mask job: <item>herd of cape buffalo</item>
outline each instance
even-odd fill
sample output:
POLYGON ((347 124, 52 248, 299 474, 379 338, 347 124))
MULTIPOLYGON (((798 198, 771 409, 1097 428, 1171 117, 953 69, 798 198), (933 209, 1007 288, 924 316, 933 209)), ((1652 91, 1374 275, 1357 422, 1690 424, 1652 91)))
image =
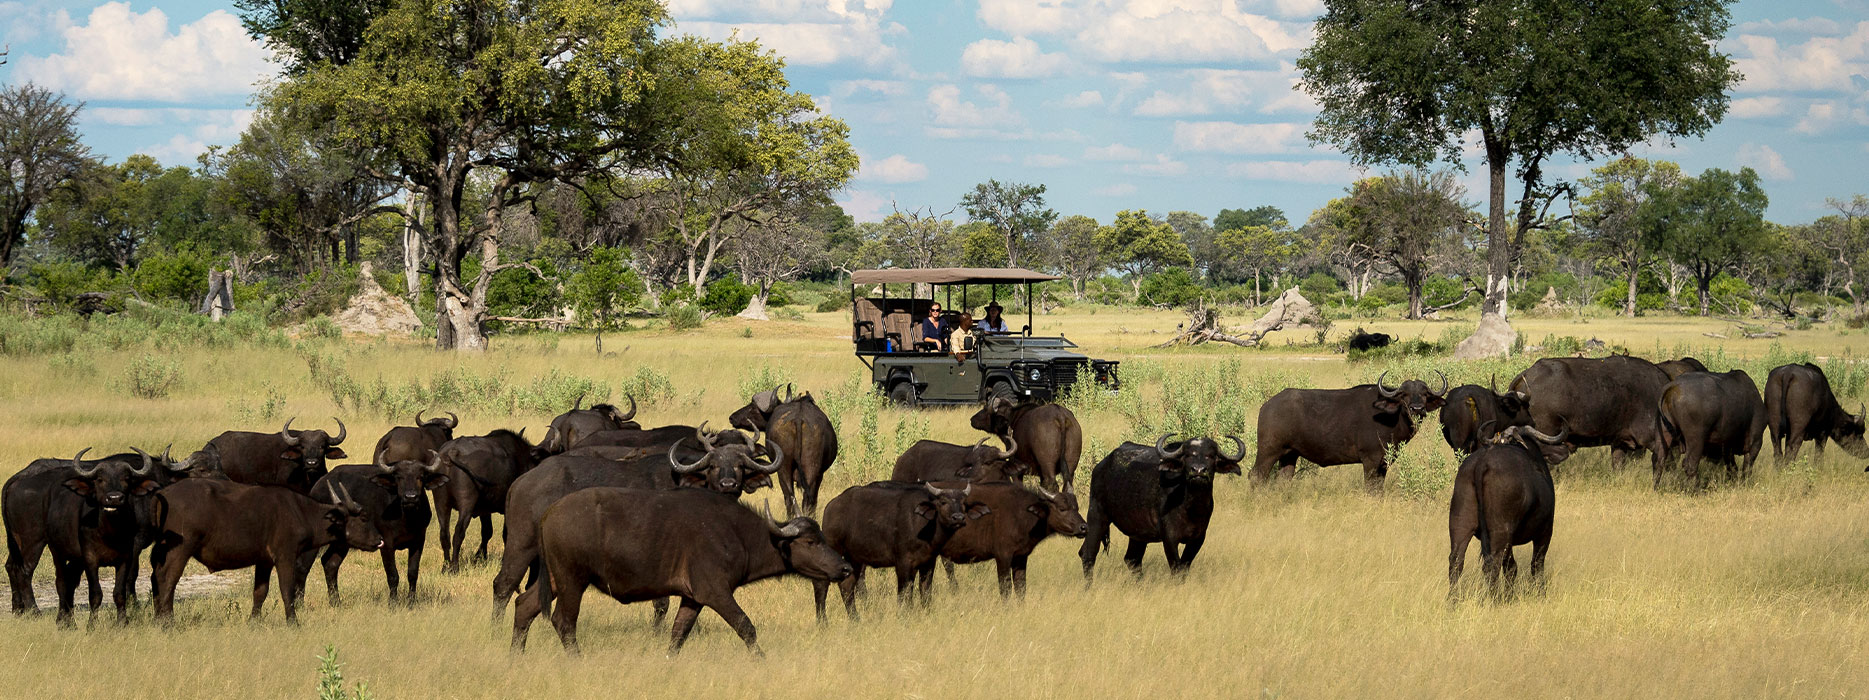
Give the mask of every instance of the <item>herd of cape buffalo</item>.
MULTIPOLYGON (((1214 475, 1241 473, 1247 445, 1238 436, 1160 436, 1151 444, 1123 443, 1094 466, 1084 509, 1073 491, 1083 432, 1071 410, 1056 404, 993 400, 971 417, 971 425, 1004 445, 917 442, 897 459, 890 480, 850 487, 818 509, 819 485, 838 455, 837 432, 811 395, 784 387, 758 393, 717 432, 703 425, 642 428, 635 407, 578 404, 554 419, 536 446, 520 430, 458 437, 455 414, 393 428, 375 443, 368 463, 326 467, 346 457, 347 428, 224 433, 181 460, 144 453, 38 459, 6 481, 1 494, 14 613, 36 611, 32 574, 48 548, 55 571, 59 625, 72 624, 76 586, 85 578, 93 617, 103 602, 98 569, 114 566, 117 620, 127 621, 142 551, 150 550, 155 619, 171 619, 177 583, 191 558, 212 570, 254 568, 252 616, 260 616, 275 570, 287 620, 293 620, 314 560, 322 566, 331 603, 338 604, 338 569, 353 548, 380 553, 390 600, 414 600, 429 524, 435 518, 445 568, 487 558, 494 513, 503 514, 504 548, 492 595, 496 622, 516 594, 512 644, 523 649, 531 622, 547 615, 567 649, 574 650, 582 594, 592 586, 621 602, 653 601, 658 628, 673 596, 681 602, 671 629, 670 654, 679 650, 702 607, 714 609, 756 653, 756 629, 733 596, 740 585, 789 573, 811 578, 819 619, 834 583, 852 620, 866 569, 893 568, 900 604, 927 603, 938 559, 953 583, 955 563, 995 562, 1001 596, 1024 595, 1029 554, 1053 534, 1084 539, 1079 552, 1087 582, 1113 526, 1129 538, 1123 561, 1138 571, 1147 545, 1161 542, 1170 571, 1185 572, 1202 547, 1212 513, 1214 475), (737 498, 775 482, 788 510, 783 522, 745 507, 737 498), (479 549, 464 556, 467 528, 479 519, 479 549), (406 581, 395 561, 406 550, 406 581)), ((1512 546, 1532 543, 1531 579, 1541 585, 1554 512, 1553 466, 1581 447, 1609 446, 1618 466, 1641 450, 1650 453, 1657 489, 1677 459, 1692 489, 1704 485, 1703 461, 1725 465, 1729 478, 1746 479, 1769 429, 1775 455, 1795 459, 1806 440, 1868 458, 1863 415, 1845 412, 1817 365, 1791 364, 1772 370, 1762 393, 1744 370, 1713 374, 1691 357, 1659 363, 1618 355, 1599 359, 1546 358, 1519 374, 1505 391, 1473 385, 1435 390, 1421 379, 1337 389, 1285 389, 1261 406, 1252 474, 1258 482, 1292 475, 1300 457, 1318 465, 1362 464, 1368 489, 1381 491, 1394 447, 1411 440, 1426 413, 1437 410, 1448 446, 1465 456, 1454 482, 1450 508, 1449 599, 1454 601, 1467 545, 1477 537, 1490 591, 1507 594, 1516 575, 1512 546)))

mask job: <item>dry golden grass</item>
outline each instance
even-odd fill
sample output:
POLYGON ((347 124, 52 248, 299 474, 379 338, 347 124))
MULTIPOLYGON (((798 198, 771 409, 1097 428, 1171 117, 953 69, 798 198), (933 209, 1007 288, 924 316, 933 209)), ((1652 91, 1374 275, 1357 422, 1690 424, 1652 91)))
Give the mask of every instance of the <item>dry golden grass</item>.
MULTIPOLYGON (((348 604, 333 610, 314 579, 301 626, 286 627, 275 596, 259 624, 246 622, 248 572, 224 594, 181 602, 173 629, 151 626, 144 608, 132 626, 57 631, 50 616, 0 619, 0 695, 43 697, 301 697, 314 693, 316 654, 335 643, 348 679, 365 681, 378 697, 815 697, 827 695, 942 697, 1342 696, 1725 697, 1861 695, 1857 666, 1869 642, 1869 483, 1860 462, 1833 450, 1829 465, 1782 470, 1764 466, 1756 482, 1699 495, 1651 491, 1645 466, 1612 474, 1593 453, 1565 465, 1547 593, 1499 605, 1477 601, 1479 567, 1470 552, 1464 604, 1445 606, 1445 497, 1364 496, 1356 466, 1336 467, 1269 489, 1228 477, 1215 486, 1220 504, 1209 540, 1184 581, 1166 576, 1158 548, 1151 551, 1139 581, 1122 569, 1120 533, 1086 592, 1073 541, 1049 541, 1034 555, 1030 596, 1023 604, 999 601, 988 564, 963 569, 957 594, 940 581, 932 609, 897 611, 886 575, 872 576, 862 624, 850 624, 834 606, 829 624, 814 623, 809 584, 793 577, 757 584, 740 594, 770 657, 753 660, 719 618, 707 612, 680 658, 664 659, 666 631, 649 629, 649 606, 589 600, 580 629, 585 655, 567 658, 542 623, 534 627, 530 654, 510 655, 508 623, 487 620, 491 565, 444 576, 431 545, 419 606, 387 608, 376 556, 352 555, 343 578, 348 604)), ((270 430, 251 414, 267 383, 287 393, 285 413, 321 426, 337 413, 352 425, 351 452, 361 455, 390 424, 380 415, 339 413, 292 349, 181 352, 184 382, 165 400, 128 399, 108 386, 141 351, 99 354, 90 377, 53 369, 47 358, 0 359, 0 475, 37 457, 173 443, 185 452, 230 426, 270 430)), ((419 344, 358 341, 328 346, 359 380, 406 381, 456 366, 522 384, 555 369, 613 384, 645 364, 665 372, 679 391, 674 399, 642 408, 646 424, 716 421, 745 402, 735 387, 762 364, 784 368, 802 389, 833 390, 863 370, 840 337, 841 315, 812 314, 803 322, 748 325, 731 319, 688 334, 647 331, 610 335, 599 358, 587 338, 495 340, 495 351, 476 358, 437 354, 419 344)), ((1365 377, 1371 369, 1311 349, 1147 351, 1178 323, 1179 314, 1102 311, 1040 318, 1100 356, 1190 368, 1239 357, 1241 378, 1274 370, 1334 387, 1365 377)), ((1635 349, 1710 344, 1700 333, 1724 326, 1690 319, 1525 319, 1517 324, 1534 343, 1546 333, 1600 338, 1635 349)), ((972 442, 964 410, 880 414, 885 434, 906 414, 937 438, 972 442)), ((1862 335, 1822 328, 1787 335, 1782 346, 1824 356, 1863 350, 1862 335)), ((464 434, 524 425, 537 437, 549 416, 462 412, 464 434)), ((1130 432, 1112 412, 1083 416, 1087 431, 1106 448, 1130 432)), ((1455 323, 1362 323, 1407 338, 1435 339, 1455 323)), ((1417 460, 1447 453, 1432 425, 1405 452, 1417 460)), ((831 472, 825 498, 862 477, 840 464, 831 472)), ((1758 357, 1769 341, 1730 341, 1729 355, 1758 357)))

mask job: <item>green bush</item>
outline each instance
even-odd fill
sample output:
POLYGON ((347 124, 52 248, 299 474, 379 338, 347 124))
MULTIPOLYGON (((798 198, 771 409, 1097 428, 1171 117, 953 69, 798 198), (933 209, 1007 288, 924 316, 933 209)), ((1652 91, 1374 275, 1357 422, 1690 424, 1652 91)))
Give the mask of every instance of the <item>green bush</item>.
POLYGON ((307 337, 328 340, 342 339, 342 330, 330 317, 321 315, 313 318, 304 324, 304 331, 307 337))
POLYGON ((787 306, 795 303, 792 286, 784 282, 774 283, 770 290, 767 302, 768 306, 772 308, 787 306))
POLYGON ((836 296, 832 296, 817 304, 815 311, 820 313, 846 311, 850 310, 850 304, 849 299, 836 296))
POLYGON ((645 286, 635 272, 626 265, 620 252, 612 248, 597 248, 585 262, 584 267, 566 282, 565 295, 585 327, 601 330, 613 329, 626 325, 623 314, 640 303, 645 286))
POLYGON ((1314 272, 1299 282, 1298 287, 1304 296, 1315 303, 1322 303, 1343 288, 1342 284, 1335 278, 1322 272, 1314 272))
POLYGON ((1521 290, 1508 295, 1508 301, 1512 308, 1519 310, 1530 310, 1542 302, 1548 290, 1556 289, 1559 301, 1567 303, 1577 298, 1581 288, 1580 283, 1574 275, 1558 272, 1547 272, 1526 280, 1521 290))
POLYGON ((41 297, 61 308, 71 308, 78 294, 89 292, 108 291, 114 284, 113 274, 106 270, 96 270, 76 262, 55 262, 31 265, 24 278, 25 284, 36 290, 41 297))
POLYGON ((1150 275, 1143 279, 1140 289, 1139 303, 1150 305, 1164 304, 1178 307, 1189 303, 1202 296, 1203 290, 1186 269, 1174 268, 1169 270, 1150 275))
POLYGON ((624 380, 620 389, 623 395, 634 397, 640 404, 650 406, 659 405, 674 398, 676 394, 672 381, 668 375, 648 365, 639 365, 634 374, 629 378, 624 380))
POLYGON ((206 297, 209 262, 204 257, 188 253, 159 253, 147 257, 138 265, 133 274, 133 283, 138 291, 148 300, 180 301, 191 307, 206 297))
POLYGON ((738 278, 730 276, 713 282, 708 285, 705 293, 697 303, 702 309, 710 311, 717 315, 726 316, 737 314, 745 309, 752 298, 756 290, 752 287, 741 282, 738 278))
POLYGON ((147 399, 158 399, 166 397, 181 380, 182 374, 179 362, 172 360, 164 360, 153 355, 145 354, 132 361, 121 379, 121 389, 134 396, 147 399))
POLYGON ((659 307, 666 308, 690 303, 696 299, 693 287, 686 283, 663 290, 657 297, 659 307))
POLYGON ((319 665, 318 700, 373 700, 373 696, 365 683, 359 682, 354 689, 347 690, 334 645, 326 644, 323 654, 318 657, 319 665))
POLYGON ((700 328, 703 323, 703 313, 699 306, 694 304, 682 304, 667 311, 663 316, 669 330, 678 331, 691 330, 700 328))

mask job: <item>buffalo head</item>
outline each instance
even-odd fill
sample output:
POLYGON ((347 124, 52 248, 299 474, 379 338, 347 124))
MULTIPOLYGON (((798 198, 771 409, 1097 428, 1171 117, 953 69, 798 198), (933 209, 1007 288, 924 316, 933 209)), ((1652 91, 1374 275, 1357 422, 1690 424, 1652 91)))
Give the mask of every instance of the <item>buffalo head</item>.
POLYGON ((969 447, 965 460, 957 475, 972 480, 987 472, 995 470, 1009 478, 1019 478, 1023 476, 1023 466, 1011 461, 1018 448, 1018 442, 1008 434, 1003 436, 1009 446, 1005 449, 986 445, 986 437, 969 447))
POLYGON ((762 518, 767 524, 772 541, 789 569, 812 579, 833 582, 840 581, 850 576, 853 570, 848 561, 827 543, 817 522, 807 517, 797 517, 783 523, 773 521, 768 505, 762 518))
POLYGON ((383 547, 383 540, 379 532, 369 518, 365 516, 363 507, 353 500, 345 487, 334 480, 325 482, 333 502, 325 512, 326 523, 329 532, 341 539, 351 548, 366 551, 374 551, 383 547))
POLYGON ((1861 458, 1869 458, 1869 443, 1865 442, 1866 425, 1864 420, 1869 419, 1869 405, 1859 406, 1859 412, 1853 416, 1846 413, 1834 426, 1831 437, 1841 447, 1854 456, 1861 458))
POLYGON ((1425 382, 1411 379, 1402 383, 1399 387, 1391 388, 1384 385, 1383 380, 1387 376, 1385 371, 1374 384, 1379 398, 1373 405, 1376 409, 1386 413, 1393 413, 1405 410, 1413 417, 1418 419, 1429 411, 1438 410, 1445 402, 1445 395, 1448 389, 1448 381, 1445 373, 1440 373, 1442 387, 1438 392, 1431 390, 1425 382))
POLYGON ((996 396, 989 399, 987 403, 970 418, 970 425, 976 430, 996 435, 1010 434, 1013 420, 1021 403, 996 396))
POLYGON ((1216 440, 1204 437, 1194 438, 1181 443, 1172 450, 1167 449, 1168 441, 1176 433, 1167 433, 1158 438, 1155 449, 1160 461, 1158 468, 1164 473, 1177 473, 1198 481, 1210 481, 1214 474, 1241 474, 1239 462, 1246 455, 1243 440, 1233 435, 1225 436, 1235 444, 1235 451, 1231 454, 1221 451, 1216 440))
MULTIPOLYGON (((943 489, 931 483, 923 485, 929 499, 916 505, 914 509, 914 514, 924 519, 936 522, 939 526, 952 529, 965 526, 969 518, 970 508, 965 501, 971 492, 972 484, 968 484, 960 489, 943 489)), ((974 504, 971 508, 978 511, 974 518, 991 512, 989 508, 983 504, 974 504)))
POLYGON ((1492 440, 1493 444, 1505 445, 1514 444, 1521 446, 1537 458, 1535 462, 1548 472, 1548 462, 1561 462, 1569 456, 1570 447, 1565 443, 1571 432, 1568 425, 1564 425, 1556 435, 1548 435, 1529 425, 1508 426, 1499 432, 1492 440))
POLYGON ((769 422, 774 411, 780 406, 793 400, 792 385, 788 384, 754 394, 748 404, 729 416, 729 425, 748 430, 764 431, 769 429, 769 422), (780 394, 780 388, 784 388, 784 396, 780 394))
POLYGON ((87 466, 82 458, 90 449, 86 448, 71 460, 72 477, 63 482, 65 487, 108 512, 116 510, 130 504, 131 497, 148 495, 161 487, 153 478, 156 474, 154 460, 140 449, 132 448, 142 457, 139 465, 116 459, 99 460, 87 466))
POLYGON ((1072 492, 1056 493, 1041 488, 1033 489, 1043 500, 1043 505, 1037 504, 1030 506, 1035 514, 1046 519, 1047 524, 1053 532, 1070 537, 1083 538, 1088 534, 1088 525, 1080 514, 1078 502, 1072 492))
POLYGON ((321 430, 307 430, 293 431, 290 426, 294 419, 289 419, 279 433, 288 448, 281 454, 281 459, 300 463, 307 474, 308 480, 314 482, 328 471, 325 465, 327 459, 342 459, 349 456, 339 446, 347 436, 347 429, 341 420, 334 418, 340 432, 334 437, 321 430))
POLYGON ((427 450, 427 461, 404 460, 391 464, 384 461, 382 453, 378 453, 375 464, 379 471, 371 476, 371 481, 396 496, 404 507, 419 507, 425 504, 424 491, 438 488, 447 483, 449 479, 440 454, 434 450, 427 450))
POLYGON ((222 465, 219 447, 212 442, 179 461, 171 460, 167 448, 158 462, 169 472, 170 478, 197 478, 224 479, 228 478, 222 465))
POLYGON ((695 439, 706 454, 690 463, 683 463, 676 453, 686 439, 679 441, 669 449, 668 459, 679 483, 700 485, 721 493, 750 493, 760 486, 770 484, 770 475, 777 472, 784 457, 783 451, 777 444, 767 440, 762 443, 761 436, 756 430, 749 440, 737 431, 726 431, 721 434, 709 434, 705 421, 696 431, 695 439))

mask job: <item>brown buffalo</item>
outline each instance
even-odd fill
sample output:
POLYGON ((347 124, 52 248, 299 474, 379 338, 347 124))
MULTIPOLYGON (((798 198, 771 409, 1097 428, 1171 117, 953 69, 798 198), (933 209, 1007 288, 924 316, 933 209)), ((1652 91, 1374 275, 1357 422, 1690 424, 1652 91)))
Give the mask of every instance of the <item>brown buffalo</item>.
POLYGON ((444 554, 444 568, 451 571, 459 569, 468 522, 479 517, 481 539, 474 557, 476 562, 485 560, 492 533, 492 514, 505 512, 507 490, 513 482, 536 464, 534 447, 525 440, 523 434, 501 429, 484 436, 455 438, 438 451, 449 469, 446 487, 435 491, 434 496, 439 542, 444 554), (456 512, 460 515, 458 527, 450 534, 450 521, 456 512))
POLYGON ((1444 404, 1448 381, 1442 375, 1442 389, 1437 393, 1421 380, 1408 380, 1395 389, 1383 385, 1384 373, 1375 384, 1342 389, 1285 389, 1262 405, 1258 419, 1258 449, 1253 471, 1254 480, 1264 482, 1272 476, 1274 464, 1279 467, 1281 476, 1292 477, 1299 457, 1322 466, 1361 463, 1367 491, 1380 494, 1384 486, 1391 447, 1408 443, 1416 434, 1419 420, 1428 412, 1437 410, 1444 404))
POLYGON ((1082 430, 1075 416, 1069 409, 1054 403, 1016 402, 1000 397, 994 397, 969 419, 972 428, 1000 437, 1014 454, 1014 460, 1021 465, 1023 473, 1036 473, 1045 489, 1057 490, 1061 479, 1063 492, 1074 492, 1075 475, 1083 443, 1082 430))
POLYGON ((347 429, 342 421, 334 418, 340 432, 334 437, 321 430, 293 430, 289 427, 293 421, 289 419, 281 431, 274 433, 227 431, 208 442, 219 454, 222 466, 229 479, 241 483, 261 485, 282 485, 302 494, 308 493, 311 486, 328 471, 326 463, 330 459, 341 459, 349 456, 338 446, 347 438, 347 429))
POLYGON ((838 457, 838 439, 834 427, 809 393, 794 397, 788 384, 785 398, 780 400, 776 389, 756 395, 747 405, 730 416, 730 424, 738 427, 768 432, 773 443, 783 448, 788 459, 779 462, 779 483, 786 505, 788 517, 815 516, 823 476, 838 457), (802 505, 795 495, 795 491, 802 491, 802 505))
POLYGON ((1855 416, 1847 412, 1838 402, 1823 370, 1812 363, 1783 365, 1771 371, 1765 390, 1764 401, 1775 461, 1796 460, 1805 440, 1814 441, 1818 461, 1822 461, 1826 441, 1833 441, 1856 457, 1869 458, 1869 443, 1865 443, 1865 416, 1869 416, 1869 407, 1861 408, 1855 416))
MULTIPOLYGON (((885 481, 850 487, 826 504, 824 523, 826 541, 853 566, 853 575, 839 584, 847 613, 854 620, 857 616, 855 600, 867 567, 894 568, 896 575, 896 589, 899 605, 909 605, 912 584, 918 574, 923 574, 920 601, 925 606, 931 599, 931 575, 939 552, 954 532, 967 525, 969 517, 977 518, 986 514, 986 506, 967 502, 973 485, 964 483, 960 488, 943 488, 927 483, 885 481)), ((829 583, 821 580, 813 583, 818 618, 822 620, 829 583)))
POLYGON ((1503 428, 1491 443, 1465 458, 1456 476, 1449 511, 1450 554, 1448 563, 1449 605, 1458 601, 1457 586, 1464 564, 1466 548, 1474 538, 1480 540, 1482 565, 1492 597, 1501 598, 1500 573, 1505 572, 1505 593, 1509 594, 1515 584, 1517 571, 1511 548, 1529 543, 1534 546, 1530 577, 1542 589, 1545 578, 1544 563, 1551 539, 1555 498, 1553 481, 1545 455, 1547 449, 1562 445, 1568 436, 1561 430, 1557 436, 1546 435, 1527 425, 1503 428))
POLYGON ((454 437, 453 432, 459 422, 457 415, 448 411, 448 418, 436 418, 424 420, 422 412, 418 412, 413 426, 395 426, 380 439, 372 451, 373 459, 390 463, 425 460, 429 451, 437 451, 454 437))

